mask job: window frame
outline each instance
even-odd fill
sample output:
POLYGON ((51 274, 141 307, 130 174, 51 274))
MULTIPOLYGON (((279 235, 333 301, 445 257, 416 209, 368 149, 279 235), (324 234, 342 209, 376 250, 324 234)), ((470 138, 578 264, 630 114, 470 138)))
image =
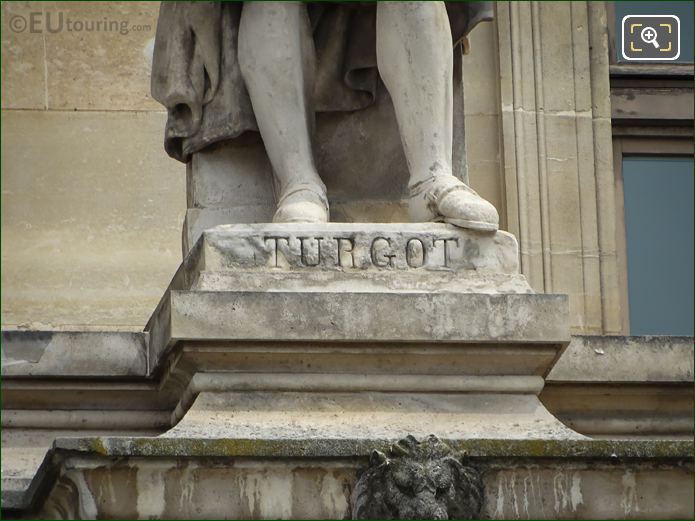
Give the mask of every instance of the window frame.
POLYGON ((624 182, 622 164, 625 157, 645 156, 664 157, 693 157, 693 138, 656 137, 648 135, 614 136, 613 143, 613 154, 615 181, 616 233, 616 257, 618 268, 618 282, 620 290, 621 328, 626 335, 630 335, 630 318, 627 247, 625 219, 624 182))

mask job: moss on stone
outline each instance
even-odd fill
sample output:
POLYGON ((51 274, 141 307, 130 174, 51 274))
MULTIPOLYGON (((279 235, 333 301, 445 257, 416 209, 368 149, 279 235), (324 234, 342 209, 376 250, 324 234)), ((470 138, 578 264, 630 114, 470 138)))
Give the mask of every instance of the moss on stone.
MULTIPOLYGON (((71 450, 103 456, 182 457, 271 457, 275 458, 350 457, 365 457, 374 449, 386 450, 396 440, 374 439, 254 439, 209 438, 123 437, 108 438, 85 438, 77 440, 56 440, 56 450, 71 450)), ((477 439, 473 440, 443 440, 457 450, 464 451, 472 458, 564 458, 603 459, 627 458, 648 459, 692 459, 693 442, 686 440, 567 440, 545 439, 517 440, 493 439, 477 439)))

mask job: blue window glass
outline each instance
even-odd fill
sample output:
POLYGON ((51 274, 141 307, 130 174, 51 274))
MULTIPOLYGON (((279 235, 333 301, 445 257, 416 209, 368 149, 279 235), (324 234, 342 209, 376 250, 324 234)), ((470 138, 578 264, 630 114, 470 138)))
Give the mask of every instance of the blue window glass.
POLYGON ((623 169, 630 319, 630 335, 693 335, 693 305, 694 265, 693 158, 643 157, 624 157, 623 169))

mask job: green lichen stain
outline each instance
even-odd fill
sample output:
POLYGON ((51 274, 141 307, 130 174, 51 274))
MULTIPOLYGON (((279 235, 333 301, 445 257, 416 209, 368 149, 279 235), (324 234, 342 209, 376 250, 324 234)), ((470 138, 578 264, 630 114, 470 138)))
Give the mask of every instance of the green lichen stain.
POLYGON ((130 444, 130 454, 125 454, 121 449, 125 446, 117 447, 114 455, 156 456, 205 457, 237 456, 286 457, 299 457, 362 456, 367 454, 374 448, 385 448, 390 443, 344 440, 285 440, 239 439, 224 438, 214 439, 179 438, 133 438, 130 444))
MULTIPOLYGON (((178 438, 93 438, 79 444, 81 452, 90 452, 105 456, 146 456, 191 457, 273 457, 277 458, 310 457, 364 457, 369 455, 373 449, 386 450, 395 440, 331 439, 286 439, 178 438)), ((477 439, 473 440, 443 440, 458 451, 465 452, 471 458, 574 458, 597 459, 633 458, 642 459, 692 459, 693 442, 686 440, 551 440, 537 439, 525 440, 477 439)))
POLYGON ((690 441, 670 440, 549 440, 537 439, 535 440, 486 440, 454 441, 448 442, 460 450, 464 450, 472 457, 541 457, 550 458, 554 457, 571 458, 627 458, 650 459, 677 458, 691 458, 694 444, 690 441))
POLYGON ((104 443, 103 438, 92 438, 88 445, 91 452, 94 452, 100 455, 107 456, 110 452, 104 443))

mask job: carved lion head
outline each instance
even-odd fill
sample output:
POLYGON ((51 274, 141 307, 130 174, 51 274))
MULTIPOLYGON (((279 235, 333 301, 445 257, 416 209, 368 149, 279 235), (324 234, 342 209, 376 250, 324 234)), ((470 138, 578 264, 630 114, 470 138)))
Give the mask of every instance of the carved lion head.
POLYGON ((352 519, 469 519, 478 517, 482 506, 482 481, 476 469, 463 464, 461 457, 454 453, 450 447, 432 435, 421 442, 410 435, 391 447, 389 456, 376 450, 371 453, 369 468, 359 477, 353 493, 352 519))

